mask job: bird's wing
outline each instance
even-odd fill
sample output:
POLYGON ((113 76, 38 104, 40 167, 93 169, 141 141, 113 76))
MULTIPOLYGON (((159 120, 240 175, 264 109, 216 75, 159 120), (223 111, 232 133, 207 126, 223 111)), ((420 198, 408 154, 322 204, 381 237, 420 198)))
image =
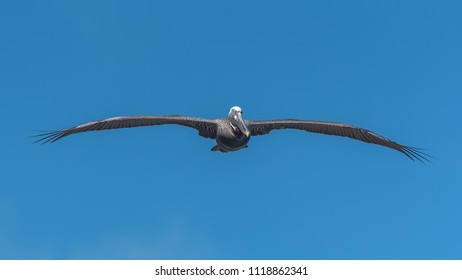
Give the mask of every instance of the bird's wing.
POLYGON ((413 160, 416 159, 420 161, 430 161, 424 156, 430 156, 420 151, 418 148, 416 148, 402 145, 375 133, 371 131, 343 123, 316 121, 308 121, 288 119, 286 120, 254 121, 246 121, 246 124, 250 131, 252 136, 255 136, 267 134, 272 130, 281 129, 295 129, 304 130, 310 132, 347 137, 369 143, 380 145, 394 149, 404 154, 413 160))
POLYGON ((43 134, 35 135, 40 138, 34 142, 41 142, 43 143, 54 142, 64 137, 72 134, 90 131, 104 130, 126 128, 142 126, 150 126, 168 124, 176 124, 194 128, 199 131, 199 135, 205 137, 214 139, 216 136, 217 126, 218 120, 210 119, 196 118, 176 115, 174 116, 126 116, 110 118, 87 123, 77 126, 62 130, 51 131, 43 134))

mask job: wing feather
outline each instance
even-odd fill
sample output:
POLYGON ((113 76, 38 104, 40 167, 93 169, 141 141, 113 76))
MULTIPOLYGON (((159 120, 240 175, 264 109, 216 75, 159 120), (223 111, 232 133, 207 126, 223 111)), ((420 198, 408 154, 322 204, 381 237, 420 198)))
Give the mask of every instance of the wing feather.
POLYGON ((110 118, 91 122, 62 130, 58 130, 36 135, 36 137, 41 137, 36 142, 51 143, 70 135, 83 132, 103 130, 117 129, 144 126, 151 126, 169 124, 175 124, 190 127, 198 130, 200 136, 213 139, 216 137, 217 127, 217 120, 213 119, 208 119, 189 117, 176 115, 174 116, 126 116, 110 118))
POLYGON ((246 124, 250 131, 252 136, 264 135, 267 134, 273 130, 284 129, 296 129, 316 133, 346 137, 358 140, 365 142, 379 145, 394 149, 404 154, 412 160, 429 161, 428 157, 432 157, 418 149, 413 147, 402 145, 371 131, 351 125, 343 123, 318 121, 309 121, 288 119, 286 120, 252 121, 246 121, 246 124))

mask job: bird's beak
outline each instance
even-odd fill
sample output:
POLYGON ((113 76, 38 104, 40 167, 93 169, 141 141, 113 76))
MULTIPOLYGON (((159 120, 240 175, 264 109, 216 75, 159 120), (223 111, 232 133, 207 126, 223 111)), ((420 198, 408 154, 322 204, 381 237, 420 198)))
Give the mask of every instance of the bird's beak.
POLYGON ((243 118, 242 120, 242 115, 243 114, 239 113, 237 115, 237 120, 236 124, 238 127, 246 137, 250 137, 251 133, 245 124, 243 118))

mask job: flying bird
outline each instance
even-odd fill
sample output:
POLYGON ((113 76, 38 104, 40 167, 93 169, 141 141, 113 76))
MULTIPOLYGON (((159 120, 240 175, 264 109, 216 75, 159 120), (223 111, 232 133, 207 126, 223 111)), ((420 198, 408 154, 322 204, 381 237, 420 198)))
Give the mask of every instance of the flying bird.
POLYGON ((90 131, 104 130, 126 128, 142 126, 151 126, 169 124, 175 124, 193 128, 198 131, 200 136, 216 140, 216 144, 210 151, 230 152, 246 148, 251 136, 258 136, 268 134, 273 130, 286 129, 296 129, 316 133, 346 137, 387 147, 401 152, 412 160, 429 161, 425 156, 429 156, 417 148, 403 145, 393 141, 371 131, 348 124, 335 122, 316 121, 289 119, 260 121, 244 120, 242 116, 243 112, 241 108, 237 106, 233 106, 230 110, 227 118, 213 119, 198 118, 178 115, 166 116, 127 116, 115 117, 91 122, 62 130, 51 131, 43 134, 36 135, 39 139, 34 142, 50 143, 54 142, 62 138, 73 134, 90 131))

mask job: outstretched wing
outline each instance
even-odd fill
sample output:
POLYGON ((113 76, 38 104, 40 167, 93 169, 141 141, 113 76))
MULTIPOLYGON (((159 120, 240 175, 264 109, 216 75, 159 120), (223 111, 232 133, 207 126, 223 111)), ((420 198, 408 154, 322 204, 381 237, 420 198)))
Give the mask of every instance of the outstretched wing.
POLYGON ((167 124, 174 124, 181 125, 193 128, 199 131, 199 135, 205 137, 214 139, 216 136, 217 126, 218 120, 197 118, 176 115, 174 116, 126 116, 110 118, 87 123, 77 126, 62 130, 51 131, 43 134, 37 135, 36 136, 41 138, 34 142, 50 143, 72 134, 90 131, 104 130, 126 128, 142 126, 151 126, 167 124))
POLYGON ((347 137, 369 143, 380 145, 394 149, 404 154, 413 160, 416 159, 420 161, 430 161, 424 156, 429 156, 416 148, 399 144, 393 141, 371 131, 343 123, 316 121, 308 121, 288 119, 286 120, 254 121, 246 121, 246 124, 250 131, 252 136, 255 136, 267 134, 272 130, 279 129, 295 129, 304 130, 310 132, 347 137))

